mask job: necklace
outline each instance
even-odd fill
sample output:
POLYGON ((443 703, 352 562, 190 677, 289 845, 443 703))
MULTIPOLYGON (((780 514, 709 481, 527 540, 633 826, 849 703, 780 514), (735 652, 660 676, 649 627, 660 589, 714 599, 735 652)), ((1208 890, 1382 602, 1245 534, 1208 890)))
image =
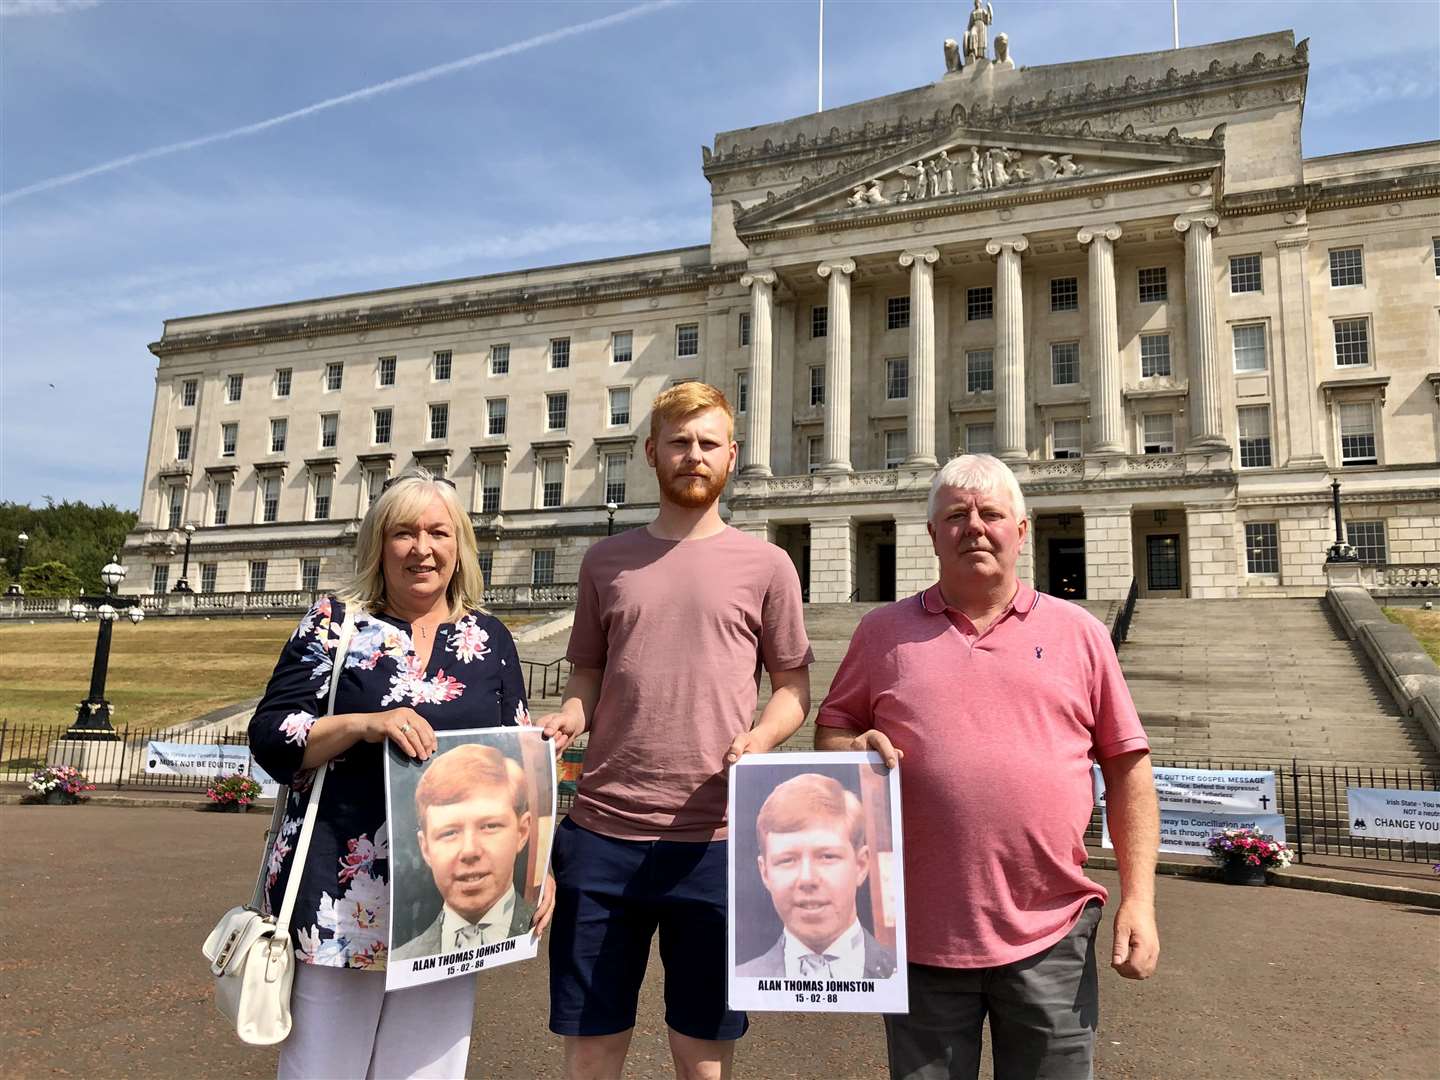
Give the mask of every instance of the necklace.
POLYGON ((430 631, 428 627, 422 625, 417 627, 420 633, 421 639, 428 639, 430 631))

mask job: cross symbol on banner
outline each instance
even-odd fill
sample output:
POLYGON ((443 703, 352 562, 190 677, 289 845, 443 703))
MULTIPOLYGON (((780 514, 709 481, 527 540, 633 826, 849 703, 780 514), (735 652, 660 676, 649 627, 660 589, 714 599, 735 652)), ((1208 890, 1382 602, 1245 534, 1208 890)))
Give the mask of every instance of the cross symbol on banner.
POLYGON ((1259 798, 1263 808, 1268 810, 1268 804, 1270 800, 1268 796, 1262 794, 1259 798))

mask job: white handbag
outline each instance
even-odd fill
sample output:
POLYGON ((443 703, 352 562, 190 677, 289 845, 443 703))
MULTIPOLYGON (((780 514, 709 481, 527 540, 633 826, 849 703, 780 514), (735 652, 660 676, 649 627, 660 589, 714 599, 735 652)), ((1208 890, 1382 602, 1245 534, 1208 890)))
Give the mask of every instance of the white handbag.
MULTIPOLYGON (((290 1004, 295 962, 289 928, 308 849, 316 822, 327 766, 314 769, 314 779, 279 915, 264 915, 262 902, 271 848, 277 838, 288 799, 288 788, 279 792, 251 904, 227 910, 201 948, 215 979, 215 999, 218 1010, 233 1023, 241 1040, 254 1045, 271 1045, 283 1041, 290 1033, 292 1022, 290 1004)), ((336 648, 326 715, 333 714, 338 684, 355 626, 348 612, 336 648)))

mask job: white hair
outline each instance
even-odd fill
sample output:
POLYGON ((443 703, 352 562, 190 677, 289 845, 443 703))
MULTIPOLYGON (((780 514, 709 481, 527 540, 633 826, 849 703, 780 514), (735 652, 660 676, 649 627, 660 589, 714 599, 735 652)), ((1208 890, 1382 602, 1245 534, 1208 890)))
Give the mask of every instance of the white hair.
POLYGON ((928 503, 927 518, 933 519, 936 511, 937 497, 941 488, 948 487, 976 491, 989 495, 1003 494, 1008 496, 1016 521, 1024 520, 1026 516, 1024 496, 1019 483, 1012 470, 998 458, 987 454, 962 454, 951 458, 936 474, 932 482, 928 503))

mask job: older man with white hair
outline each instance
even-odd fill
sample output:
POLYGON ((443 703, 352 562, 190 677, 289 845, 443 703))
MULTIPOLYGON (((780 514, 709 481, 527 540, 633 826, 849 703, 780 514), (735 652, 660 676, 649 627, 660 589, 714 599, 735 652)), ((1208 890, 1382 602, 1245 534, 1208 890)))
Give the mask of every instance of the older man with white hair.
POLYGON ((1109 818, 1120 873, 1121 899, 1115 916, 1112 967, 1125 978, 1143 979, 1154 973, 1159 953, 1152 889, 1158 840, 1158 811, 1146 739, 1105 627, 1076 604, 1038 593, 1017 577, 1016 565, 1028 528, 1022 491, 1008 466, 989 455, 964 455, 951 460, 936 474, 929 500, 929 530, 940 565, 940 581, 918 595, 871 612, 861 622, 817 718, 817 749, 878 751, 890 765, 906 762, 902 781, 911 1013, 885 1017, 891 1076, 911 1080, 978 1077, 985 1017, 989 1017, 996 1079, 1091 1077, 1099 992, 1093 944, 1107 890, 1084 875, 1084 834, 1093 804, 1090 764, 1098 762, 1106 780, 1109 818))

